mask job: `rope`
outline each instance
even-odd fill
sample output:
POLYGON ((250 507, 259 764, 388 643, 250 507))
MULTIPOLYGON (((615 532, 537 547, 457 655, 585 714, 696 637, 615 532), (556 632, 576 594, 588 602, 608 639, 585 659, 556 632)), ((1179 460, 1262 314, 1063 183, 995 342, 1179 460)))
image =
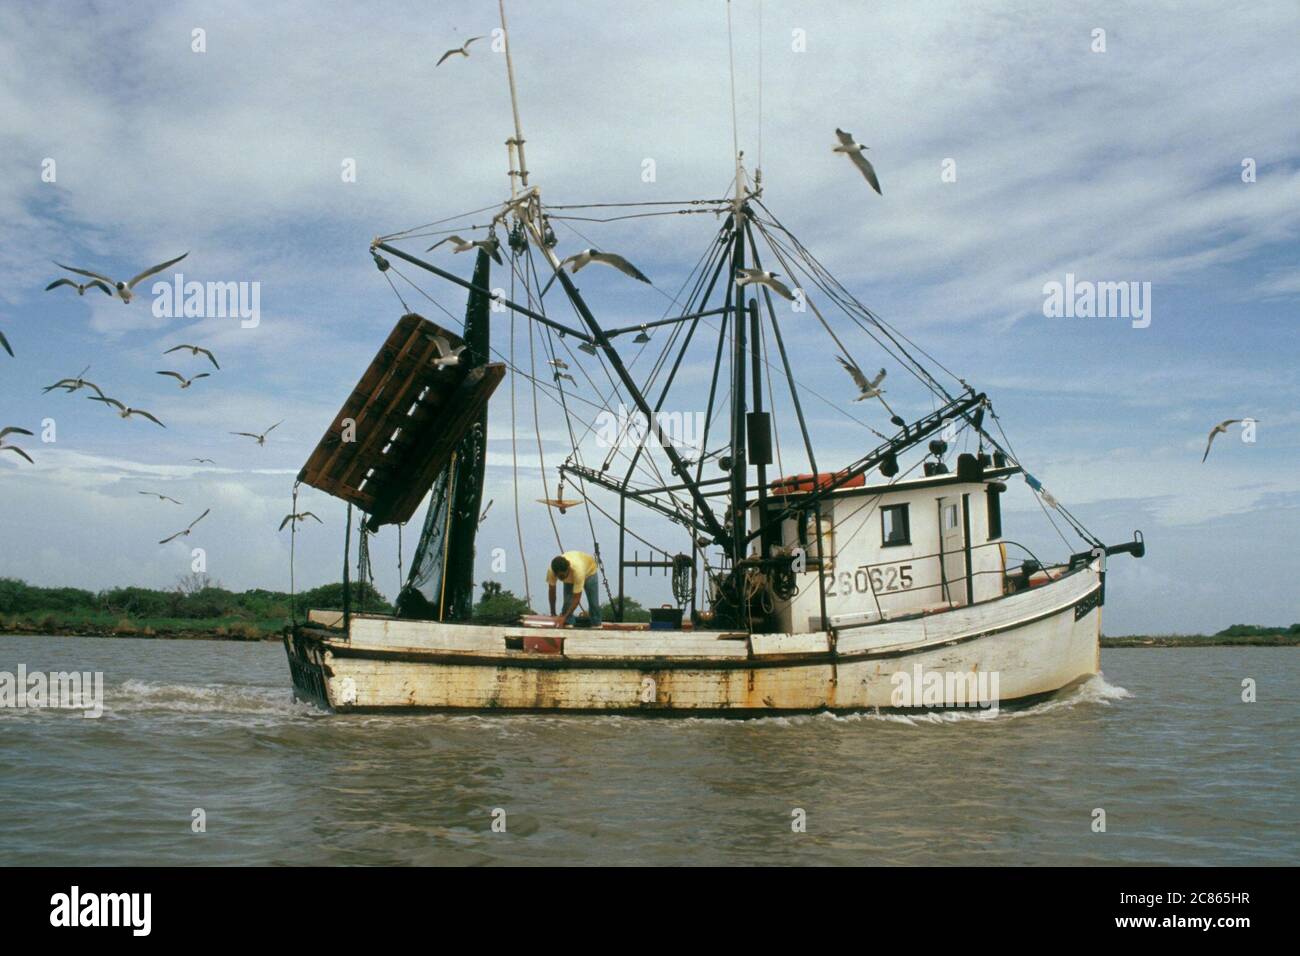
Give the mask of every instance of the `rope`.
MULTIPOLYGON (((297 624, 296 607, 295 553, 297 523, 296 517, 290 520, 291 534, 290 572, 291 584, 291 621, 295 628, 297 624)), ((291 509, 291 515, 297 516, 297 503, 300 485, 300 481, 295 481, 292 488, 291 509)))
MULTIPOLYGON (((527 605, 531 607, 531 591, 529 582, 527 553, 525 549, 520 511, 519 496, 518 462, 516 424, 515 376, 510 376, 510 383, 512 468, 513 486, 514 515, 520 558, 522 565, 527 605)), ((516 316, 512 310, 510 321, 510 362, 514 363, 516 316)))

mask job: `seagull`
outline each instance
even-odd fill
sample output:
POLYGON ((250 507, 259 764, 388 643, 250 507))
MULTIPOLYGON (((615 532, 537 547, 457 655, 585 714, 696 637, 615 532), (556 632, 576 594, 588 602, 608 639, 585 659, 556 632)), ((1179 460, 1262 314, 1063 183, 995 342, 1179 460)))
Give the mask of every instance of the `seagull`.
POLYGON ((3 347, 6 352, 12 357, 15 355, 10 344, 1 330, 0 332, 0 347, 3 347))
POLYGON ((493 503, 494 503, 494 499, 490 499, 487 505, 482 512, 479 517, 478 522, 481 523, 486 519, 487 515, 490 510, 493 503))
POLYGON ((289 523, 294 522, 296 528, 296 522, 302 521, 309 517, 323 524, 320 518, 310 511, 299 513, 292 513, 285 516, 280 525, 278 530, 283 530, 289 523))
POLYGON ((98 288, 108 295, 113 296, 113 289, 105 281, 94 279, 84 284, 80 284, 69 278, 63 277, 52 282, 45 287, 45 291, 50 291, 58 287, 65 285, 75 288, 79 296, 83 296, 87 289, 93 287, 98 288))
POLYGON ((196 375, 189 379, 187 379, 179 373, 172 371, 158 371, 156 374, 173 377, 177 379, 180 384, 180 389, 187 389, 198 379, 205 377, 210 377, 210 373, 203 372, 196 375))
POLYGON ((430 251, 447 242, 453 243, 453 252, 458 253, 469 251, 476 248, 485 249, 497 264, 505 264, 499 252, 500 242, 495 236, 481 240, 467 240, 455 235, 451 235, 429 247, 426 252, 430 251))
POLYGON ((189 535, 196 524, 200 521, 211 511, 208 508, 185 529, 162 540, 158 544, 165 544, 177 538, 189 535))
POLYGON ((87 270, 71 267, 55 262, 59 267, 75 273, 108 283, 116 289, 117 294, 125 305, 132 300, 134 287, 140 282, 156 274, 186 258, 187 253, 152 267, 138 274, 126 282, 116 281, 102 274, 87 270))
POLYGON ((265 445, 266 436, 279 425, 283 423, 283 419, 268 428, 262 434, 257 434, 245 432, 230 432, 230 434, 235 435, 253 438, 259 446, 265 445))
POLYGON ((195 463, 201 464, 206 463, 215 464, 215 461, 209 458, 191 458, 190 460, 195 463))
POLYGON ((1213 442, 1218 435, 1225 433, 1230 425, 1240 423, 1244 419, 1233 419, 1229 420, 1225 420, 1212 428, 1209 433, 1206 448, 1202 460, 1203 464, 1207 458, 1213 442))
POLYGON ((11 451, 21 456, 29 462, 34 464, 33 460, 24 450, 17 446, 5 442, 5 436, 12 434, 17 434, 31 436, 33 433, 28 430, 14 426, 8 426, 0 430, 0 451, 11 451))
POLYGON ((178 505, 182 505, 183 503, 171 497, 155 492, 141 490, 137 494, 156 497, 163 501, 169 501, 178 505))
POLYGON ((571 382, 576 386, 576 381, 572 375, 568 373, 558 372, 558 371, 554 373, 554 379, 557 383, 562 380, 567 380, 571 382))
POLYGON ((737 270, 736 284, 742 287, 752 283, 766 286, 785 299, 793 301, 795 297, 791 291, 782 283, 776 279, 777 273, 751 268, 742 268, 737 270))
POLYGON ((560 268, 568 265, 574 274, 591 262, 596 262, 612 266, 630 277, 650 285, 652 281, 622 256, 612 253, 602 252, 592 249, 586 249, 578 253, 568 257, 560 263, 560 268))
POLYGON ((84 378, 85 373, 89 370, 90 366, 86 366, 75 378, 65 378, 41 390, 45 393, 60 387, 70 394, 84 387, 93 388, 98 395, 103 396, 103 392, 98 386, 84 378))
POLYGON ((476 36, 470 38, 460 47, 447 50, 440 58, 434 66, 439 66, 450 57, 458 54, 468 58, 469 56, 469 47, 473 42, 483 39, 483 36, 476 36))
POLYGON ((836 133, 840 144, 834 147, 832 151, 845 153, 858 168, 872 188, 879 194, 883 196, 878 179, 872 165, 863 154, 863 151, 869 148, 854 141, 852 134, 837 128, 836 133))
POLYGON ((558 369, 566 370, 569 368, 568 364, 561 359, 556 358, 549 360, 549 364, 558 369))
POLYGON ((837 354, 836 358, 849 373, 861 392, 860 396, 853 401, 858 402, 872 397, 877 398, 889 413, 892 422, 900 427, 905 427, 906 422, 898 416, 883 397, 884 389, 880 387, 886 375, 886 370, 882 367, 874 379, 868 379, 857 365, 837 354))
POLYGON ((461 353, 465 351, 467 345, 463 344, 453 349, 448 339, 440 335, 428 336, 433 343, 439 356, 433 360, 433 364, 439 371, 443 368, 459 365, 461 353))
POLYGON ((205 348, 199 346, 188 344, 181 344, 167 350, 163 354, 169 354, 180 350, 187 349, 195 356, 202 354, 207 356, 214 366, 219 369, 220 367, 212 352, 205 348))
POLYGON ((853 401, 857 402, 882 395, 884 390, 879 387, 886 375, 886 370, 882 368, 874 379, 869 380, 857 365, 840 356, 835 356, 839 362, 849 373, 860 390, 860 396, 853 401))
POLYGON ((150 413, 141 409, 130 408, 119 401, 102 395, 96 396, 88 396, 89 400, 102 402, 113 406, 119 410, 119 417, 124 418, 128 418, 132 415, 139 415, 148 419, 161 427, 166 427, 163 423, 150 413))

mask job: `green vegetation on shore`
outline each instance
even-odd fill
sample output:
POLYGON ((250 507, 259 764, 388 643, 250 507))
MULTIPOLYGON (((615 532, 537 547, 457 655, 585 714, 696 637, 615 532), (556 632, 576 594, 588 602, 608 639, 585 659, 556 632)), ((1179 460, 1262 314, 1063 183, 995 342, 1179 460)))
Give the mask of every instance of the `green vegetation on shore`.
MULTIPOLYGON (((342 609, 344 592, 342 583, 327 584, 292 596, 287 593, 258 589, 234 593, 202 575, 189 575, 168 591, 126 586, 95 592, 83 589, 34 587, 16 579, 0 578, 0 632, 65 635, 252 640, 275 639, 292 618, 291 609, 296 605, 299 619, 304 618, 308 609, 342 609)), ((374 587, 354 582, 350 586, 353 608, 391 614, 392 606, 374 587)))
POLYGON ((1102 648, 1144 647, 1260 646, 1300 646, 1300 623, 1285 627, 1264 627, 1253 625, 1233 625, 1212 635, 1138 635, 1115 637, 1101 637, 1102 648))

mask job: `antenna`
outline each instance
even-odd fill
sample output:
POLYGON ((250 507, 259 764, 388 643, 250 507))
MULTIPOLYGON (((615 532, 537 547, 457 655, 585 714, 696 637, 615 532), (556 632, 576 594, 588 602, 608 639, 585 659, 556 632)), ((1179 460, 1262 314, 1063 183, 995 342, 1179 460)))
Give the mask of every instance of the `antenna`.
POLYGON ((499 0, 499 7, 510 92, 515 133, 513 147, 518 156, 518 173, 522 186, 526 190, 528 186, 528 171, 525 157, 524 144, 518 106, 517 93, 504 5, 504 0, 499 0))

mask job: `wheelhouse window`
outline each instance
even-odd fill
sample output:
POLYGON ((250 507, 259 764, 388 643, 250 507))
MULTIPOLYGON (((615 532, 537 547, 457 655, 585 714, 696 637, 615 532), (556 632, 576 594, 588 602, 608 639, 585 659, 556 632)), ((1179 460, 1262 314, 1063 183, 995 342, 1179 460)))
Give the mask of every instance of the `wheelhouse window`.
POLYGON ((882 546, 891 546, 906 545, 911 543, 908 504, 883 506, 881 510, 882 532, 882 546))
POLYGON ((988 528, 988 540, 994 540, 1002 537, 1001 495, 1002 489, 990 484, 986 491, 988 528))

